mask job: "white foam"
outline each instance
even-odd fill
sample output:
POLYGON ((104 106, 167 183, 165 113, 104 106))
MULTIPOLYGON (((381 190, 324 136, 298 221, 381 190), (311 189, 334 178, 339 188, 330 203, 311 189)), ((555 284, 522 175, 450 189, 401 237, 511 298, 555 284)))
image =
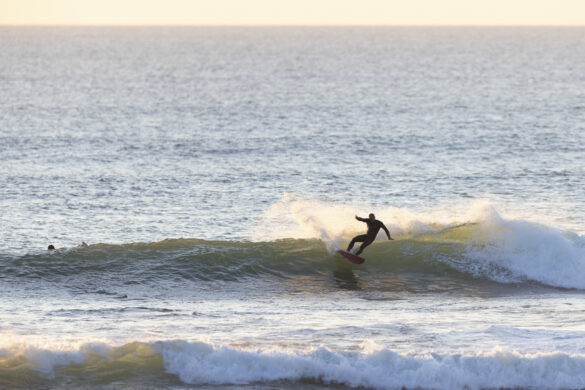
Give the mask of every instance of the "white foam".
POLYGON ((322 348, 307 353, 293 352, 282 352, 246 351, 200 343, 168 342, 159 345, 167 372, 178 375, 182 381, 192 384, 245 384, 281 380, 313 380, 328 383, 340 383, 354 387, 362 386, 383 389, 395 389, 399 388, 470 389, 507 387, 536 388, 580 388, 585 386, 585 356, 574 356, 563 353, 524 355, 516 352, 499 349, 485 353, 469 355, 431 353, 402 355, 387 349, 378 349, 371 351, 338 353, 322 348))
POLYGON ((75 349, 71 350, 63 349, 51 349, 23 344, 14 344, 0 349, 0 357, 8 357, 23 356, 26 360, 28 365, 31 369, 35 370, 44 376, 51 379, 55 377, 54 369, 58 366, 67 366, 71 364, 82 364, 85 360, 85 352, 81 349, 75 349))
POLYGON ((499 281, 510 282, 530 280, 557 287, 585 289, 585 279, 581 276, 585 275, 585 239, 575 234, 565 232, 528 221, 504 219, 492 206, 485 205, 474 210, 474 218, 480 225, 476 235, 469 243, 465 255, 468 268, 475 266, 477 273, 499 281))
MULTIPOLYGON (((561 352, 528 354, 497 348, 491 351, 461 354, 438 353, 432 352, 401 354, 372 343, 363 343, 361 351, 347 352, 333 351, 323 347, 311 351, 255 350, 244 350, 202 342, 179 341, 157 341, 147 345, 152 348, 152 352, 161 354, 165 370, 185 383, 199 385, 238 385, 286 380, 295 381, 312 380, 329 384, 338 383, 353 387, 369 387, 379 389, 420 388, 447 389, 513 388, 557 389, 585 387, 585 355, 574 355, 561 352)), ((118 348, 99 344, 87 344, 68 350, 55 350, 31 347, 0 349, 0 357, 24 356, 30 368, 50 379, 61 374, 56 368, 83 364, 88 354, 98 355, 105 359, 109 359, 104 351, 118 348)), ((93 381, 101 372, 91 369, 93 381)), ((112 373, 107 368, 102 374, 106 377, 112 373)), ((131 369, 127 375, 134 375, 131 369)))

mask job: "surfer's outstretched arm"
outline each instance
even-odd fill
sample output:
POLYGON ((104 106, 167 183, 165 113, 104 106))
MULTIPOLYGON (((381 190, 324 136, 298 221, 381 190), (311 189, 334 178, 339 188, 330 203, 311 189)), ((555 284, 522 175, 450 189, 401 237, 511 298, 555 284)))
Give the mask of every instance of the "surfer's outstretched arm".
POLYGON ((390 234, 388 230, 384 224, 382 222, 381 226, 382 228, 385 232, 389 240, 393 240, 393 239, 390 234))
POLYGON ((369 219, 361 218, 356 215, 356 217, 355 215, 356 220, 363 222, 367 222, 368 220, 369 219))

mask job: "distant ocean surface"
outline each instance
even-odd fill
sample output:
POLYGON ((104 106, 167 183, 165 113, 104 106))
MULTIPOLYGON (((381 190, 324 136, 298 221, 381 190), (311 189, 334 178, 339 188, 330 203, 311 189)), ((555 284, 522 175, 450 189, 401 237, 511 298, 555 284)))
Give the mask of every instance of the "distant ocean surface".
POLYGON ((321 28, 209 27, 159 28, 0 27, 0 389, 276 389, 280 388, 463 389, 508 388, 531 389, 585 389, 585 28, 321 28), (367 261, 358 267, 335 253, 366 227, 353 218, 372 212, 388 226, 395 242, 382 235, 363 254, 367 261))

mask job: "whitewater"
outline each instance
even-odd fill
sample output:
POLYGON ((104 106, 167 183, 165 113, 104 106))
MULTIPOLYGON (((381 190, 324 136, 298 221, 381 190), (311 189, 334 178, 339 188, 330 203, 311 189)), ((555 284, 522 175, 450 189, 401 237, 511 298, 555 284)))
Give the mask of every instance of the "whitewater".
POLYGON ((328 389, 585 389, 585 160, 585 128, 582 28, 152 28, 1 27, 0 32, 0 230, 0 389, 328 389), (335 253, 367 228, 353 217, 372 213, 389 228, 394 241, 381 234, 363 254, 367 262, 357 266, 335 253))

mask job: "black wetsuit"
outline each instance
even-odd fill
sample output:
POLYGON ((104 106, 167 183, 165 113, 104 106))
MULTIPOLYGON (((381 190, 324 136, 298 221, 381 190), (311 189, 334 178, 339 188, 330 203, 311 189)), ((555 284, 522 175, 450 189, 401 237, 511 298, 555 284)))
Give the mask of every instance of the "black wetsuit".
POLYGON ((369 219, 364 218, 360 218, 356 216, 356 219, 366 223, 368 227, 368 230, 366 234, 357 236, 353 238, 348 247, 347 251, 350 252, 356 242, 363 242, 359 249, 355 254, 358 255, 369 245, 375 240, 378 233, 380 229, 383 229, 386 233, 389 239, 392 239, 388 230, 385 226, 381 221, 375 219, 372 221, 369 219))

